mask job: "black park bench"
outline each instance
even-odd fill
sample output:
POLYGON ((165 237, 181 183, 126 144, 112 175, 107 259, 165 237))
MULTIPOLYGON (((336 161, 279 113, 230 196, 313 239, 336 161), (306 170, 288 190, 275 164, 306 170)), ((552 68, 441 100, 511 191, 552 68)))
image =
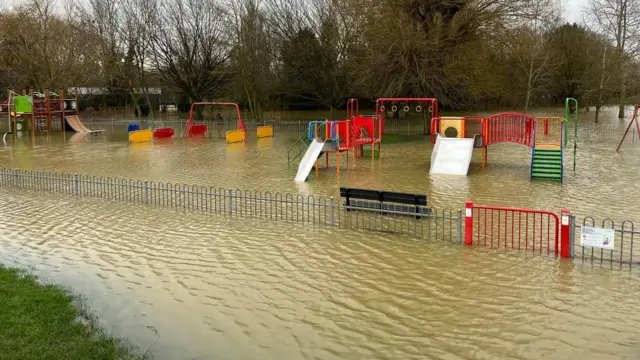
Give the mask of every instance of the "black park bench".
POLYGON ((427 195, 395 192, 374 190, 350 188, 340 187, 340 196, 345 199, 344 204, 347 211, 358 209, 375 211, 379 210, 387 212, 392 212, 413 213, 421 215, 430 215, 430 210, 427 206, 427 195))

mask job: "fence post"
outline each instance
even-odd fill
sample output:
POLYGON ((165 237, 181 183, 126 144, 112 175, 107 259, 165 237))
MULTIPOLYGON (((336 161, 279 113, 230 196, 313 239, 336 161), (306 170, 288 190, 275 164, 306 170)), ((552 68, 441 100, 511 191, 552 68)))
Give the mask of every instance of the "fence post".
POLYGON ((228 210, 229 214, 232 214, 233 211, 232 200, 233 189, 229 188, 229 195, 228 210))
POLYGON ((74 187, 75 195, 77 196, 79 194, 79 190, 78 173, 74 174, 74 187))
POLYGON ((330 222, 333 227, 335 225, 334 208, 334 198, 332 195, 330 198, 330 222))
POLYGON ((144 183, 144 200, 145 204, 148 204, 148 180, 145 180, 144 183))
POLYGON ((571 255, 571 215, 570 211, 566 209, 561 209, 561 220, 560 243, 560 254, 561 258, 569 258, 571 255))
POLYGON ((462 220, 463 218, 461 209, 459 209, 458 212, 458 243, 461 243, 462 241, 462 231, 463 233, 462 224, 462 220))
POLYGON ((19 187, 19 170, 17 169, 13 169, 14 175, 14 185, 15 187, 19 187))
POLYGON ((473 241, 472 242, 473 234, 473 202, 467 201, 465 204, 465 245, 472 245, 473 241))
POLYGON ((570 226, 570 257, 573 259, 575 256, 575 215, 571 213, 570 226))

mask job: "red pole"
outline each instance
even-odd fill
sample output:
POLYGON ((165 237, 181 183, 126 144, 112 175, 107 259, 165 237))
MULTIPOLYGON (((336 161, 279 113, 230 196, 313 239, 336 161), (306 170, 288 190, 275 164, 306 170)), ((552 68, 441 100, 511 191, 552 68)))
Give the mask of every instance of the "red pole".
MULTIPOLYGON (((571 215, 569 210, 565 209, 561 209, 561 219, 560 244, 560 254, 561 258, 567 258, 571 257, 571 241, 570 237, 571 223, 570 219, 571 215)), ((558 245, 558 239, 556 239, 556 256, 558 251, 557 247, 558 245)))
POLYGON ((473 202, 467 201, 465 204, 465 245, 471 246, 473 242, 473 202))
POLYGON ((635 105, 633 115, 631 120, 627 128, 626 129, 622 138, 616 149, 616 152, 618 152, 628 133, 630 129, 634 122, 636 122, 636 126, 638 130, 638 134, 640 138, 640 126, 637 122, 637 115, 638 109, 640 105, 635 105))

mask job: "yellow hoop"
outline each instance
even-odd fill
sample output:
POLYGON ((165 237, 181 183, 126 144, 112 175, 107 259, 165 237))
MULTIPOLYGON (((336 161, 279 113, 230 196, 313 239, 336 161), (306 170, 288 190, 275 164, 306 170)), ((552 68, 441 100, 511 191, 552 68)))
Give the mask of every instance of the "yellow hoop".
POLYGON ((422 108, 419 104, 417 107, 416 105, 415 111, 418 112, 422 112, 422 108))
POLYGON ((410 111, 410 107, 407 105, 405 105, 403 109, 404 112, 408 112, 410 111))
POLYGON ((391 109, 393 111, 391 112, 396 112, 398 109, 396 105, 393 105, 391 109))

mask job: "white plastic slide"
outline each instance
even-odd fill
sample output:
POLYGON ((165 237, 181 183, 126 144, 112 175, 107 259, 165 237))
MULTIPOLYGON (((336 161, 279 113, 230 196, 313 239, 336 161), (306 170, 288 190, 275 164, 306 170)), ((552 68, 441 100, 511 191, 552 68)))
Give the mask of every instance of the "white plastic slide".
POLYGON ((471 161, 474 144, 474 139, 448 138, 438 135, 434 149, 431 158, 431 163, 430 174, 461 175, 467 175, 471 161))
POLYGON ((295 180, 297 182, 304 182, 307 178, 310 172, 313 168, 317 159, 322 153, 325 149, 326 143, 318 139, 314 139, 310 144, 306 152, 299 165, 297 173, 295 180))

